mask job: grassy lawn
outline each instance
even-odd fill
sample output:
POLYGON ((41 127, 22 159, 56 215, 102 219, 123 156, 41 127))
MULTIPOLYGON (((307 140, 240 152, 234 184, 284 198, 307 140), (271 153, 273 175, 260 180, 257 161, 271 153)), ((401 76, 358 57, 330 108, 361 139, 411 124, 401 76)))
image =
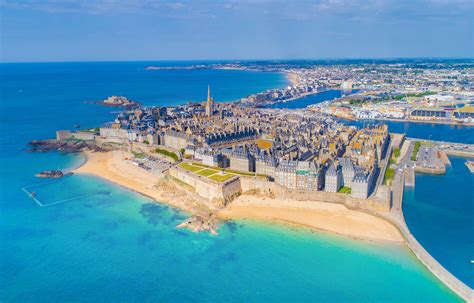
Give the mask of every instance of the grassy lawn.
POLYGON ((138 152, 132 151, 132 155, 133 153, 134 157, 139 158, 143 158, 147 155, 146 154, 142 152, 138 152))
POLYGON ((206 169, 199 171, 196 173, 202 176, 207 177, 214 174, 218 173, 218 171, 213 169, 206 169))
POLYGON ((233 177, 235 175, 229 174, 222 175, 218 174, 215 174, 215 175, 208 177, 211 179, 218 182, 222 182, 227 180, 233 177))
POLYGON ((394 175, 395 173, 394 169, 390 168, 387 168, 385 172, 384 179, 384 184, 386 184, 390 181, 394 179, 394 175))
POLYGON ((343 186, 343 187, 340 188, 338 192, 341 193, 350 194, 351 192, 351 188, 343 186))
POLYGON ((395 148, 393 151, 393 153, 396 159, 397 158, 400 156, 400 149, 399 148, 395 148))
POLYGON ((192 162, 192 165, 197 166, 203 168, 211 168, 210 166, 200 163, 196 162, 192 162))
MULTIPOLYGON (((226 168, 227 169, 224 169, 225 172, 237 175, 246 176, 255 176, 256 174, 252 172, 246 172, 234 170, 226 168)), ((195 162, 193 162, 192 165, 197 166, 202 168, 206 168, 218 170, 219 170, 220 172, 221 168, 209 166, 201 163, 195 162)), ((257 174, 257 176, 262 177, 266 177, 266 175, 262 174, 257 174)))
POLYGON ((218 173, 222 170, 220 168, 216 168, 212 167, 199 163, 192 162, 194 163, 189 163, 184 162, 178 165, 180 167, 200 175, 204 177, 208 177, 210 179, 218 182, 222 182, 227 180, 235 176, 235 174, 225 172, 224 176, 218 173))
POLYGON ((179 158, 175 153, 164 149, 158 148, 157 148, 153 150, 155 152, 173 159, 174 161, 178 161, 179 159, 179 158))
POLYGON ((179 167, 180 167, 187 170, 194 172, 204 169, 201 167, 194 166, 188 163, 184 162, 180 164, 179 163, 179 167))
POLYGON ((413 161, 416 161, 417 157, 417 155, 421 146, 421 142, 420 141, 416 141, 418 142, 415 142, 413 151, 410 159, 413 161))
POLYGON ((255 176, 255 173, 247 172, 238 171, 229 169, 225 169, 225 171, 231 173, 239 175, 248 176, 255 176))

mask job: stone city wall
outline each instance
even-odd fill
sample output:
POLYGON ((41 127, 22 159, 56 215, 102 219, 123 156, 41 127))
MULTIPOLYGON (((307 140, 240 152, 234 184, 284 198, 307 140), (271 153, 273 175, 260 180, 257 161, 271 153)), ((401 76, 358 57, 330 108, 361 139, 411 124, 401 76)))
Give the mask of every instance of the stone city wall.
POLYGON ((371 211, 390 211, 390 201, 388 200, 366 199, 353 197, 348 194, 338 193, 334 193, 322 191, 291 190, 278 185, 275 185, 274 191, 276 196, 290 199, 322 202, 342 204, 349 208, 371 211))
POLYGON ((273 182, 267 181, 266 179, 260 178, 250 177, 246 177, 242 176, 244 177, 240 177, 241 181, 242 191, 245 192, 250 190, 259 189, 263 191, 273 191, 276 184, 273 182))
POLYGON ((272 192, 279 198, 306 201, 311 201, 342 204, 349 208, 370 211, 381 211, 385 212, 390 210, 390 202, 388 198, 384 199, 366 199, 353 197, 348 194, 327 192, 323 191, 315 191, 297 190, 289 189, 272 182, 266 180, 250 177, 240 177, 240 181, 242 188, 242 193, 251 190, 260 189, 261 191, 272 192))
POLYGON ((219 183, 208 178, 191 172, 179 167, 174 167, 169 170, 169 174, 173 177, 193 187, 200 196, 205 198, 210 201, 217 200, 221 200, 225 203, 230 201, 241 193, 242 189, 239 177, 236 177, 219 183))

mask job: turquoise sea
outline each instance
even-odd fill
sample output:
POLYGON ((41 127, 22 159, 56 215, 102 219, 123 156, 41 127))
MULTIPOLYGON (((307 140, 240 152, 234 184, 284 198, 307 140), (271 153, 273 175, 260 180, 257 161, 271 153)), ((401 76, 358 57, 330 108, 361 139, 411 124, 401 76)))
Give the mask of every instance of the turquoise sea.
POLYGON ((56 129, 71 128, 76 124, 86 127, 96 126, 113 118, 110 108, 84 103, 85 100, 100 100, 112 94, 124 95, 147 104, 164 105, 181 103, 185 100, 201 100, 205 98, 207 83, 211 84, 216 100, 231 100, 266 89, 288 85, 282 74, 236 71, 198 70, 146 71, 144 67, 161 63, 133 62, 119 63, 0 64, 0 247, 0 302, 11 302, 291 302, 461 302, 458 298, 419 263, 404 246, 373 243, 328 234, 250 221, 229 222, 221 226, 219 237, 175 229, 185 214, 95 177, 76 175, 35 187, 38 199, 45 205, 87 194, 91 196, 41 208, 22 191, 22 187, 44 182, 35 178, 32 174, 45 169, 74 167, 82 161, 82 156, 56 153, 33 154, 25 152, 26 143, 33 139, 53 137, 56 129))

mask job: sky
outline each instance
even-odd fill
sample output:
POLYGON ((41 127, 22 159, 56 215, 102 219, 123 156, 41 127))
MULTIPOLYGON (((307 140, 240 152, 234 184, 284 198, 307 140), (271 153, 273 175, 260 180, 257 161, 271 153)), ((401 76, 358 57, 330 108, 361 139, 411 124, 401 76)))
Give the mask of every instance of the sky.
POLYGON ((287 0, 223 0, 219 1, 105 0, 0 0, 0 62, 164 60, 280 59, 363 58, 439 57, 474 58, 474 0, 287 0))

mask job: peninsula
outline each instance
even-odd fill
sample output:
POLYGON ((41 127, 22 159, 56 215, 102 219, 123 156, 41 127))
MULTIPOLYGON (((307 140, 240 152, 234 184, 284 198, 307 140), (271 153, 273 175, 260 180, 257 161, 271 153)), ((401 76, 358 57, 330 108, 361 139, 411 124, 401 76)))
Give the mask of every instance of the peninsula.
MULTIPOLYGON (((344 125, 330 115, 306 109, 294 110, 263 108, 243 102, 215 103, 209 86, 206 100, 174 107, 138 107, 120 112, 114 121, 105 124, 98 128, 80 132, 65 130, 57 131, 55 140, 44 141, 47 146, 62 148, 66 146, 80 146, 80 151, 87 151, 87 161, 73 172, 96 175, 150 197, 159 202, 164 202, 183 210, 193 216, 177 226, 197 231, 218 232, 218 220, 238 219, 258 219, 298 225, 360 239, 406 243, 414 253, 438 278, 464 298, 469 298, 472 290, 448 272, 425 251, 407 229, 401 210, 401 199, 404 184, 414 180, 415 171, 427 173, 444 173, 444 167, 449 161, 445 154, 460 150, 464 153, 474 152, 474 147, 406 139, 403 134, 390 133, 387 124, 371 125, 361 128, 344 125)), ((30 144, 42 152, 43 140, 30 144)))

